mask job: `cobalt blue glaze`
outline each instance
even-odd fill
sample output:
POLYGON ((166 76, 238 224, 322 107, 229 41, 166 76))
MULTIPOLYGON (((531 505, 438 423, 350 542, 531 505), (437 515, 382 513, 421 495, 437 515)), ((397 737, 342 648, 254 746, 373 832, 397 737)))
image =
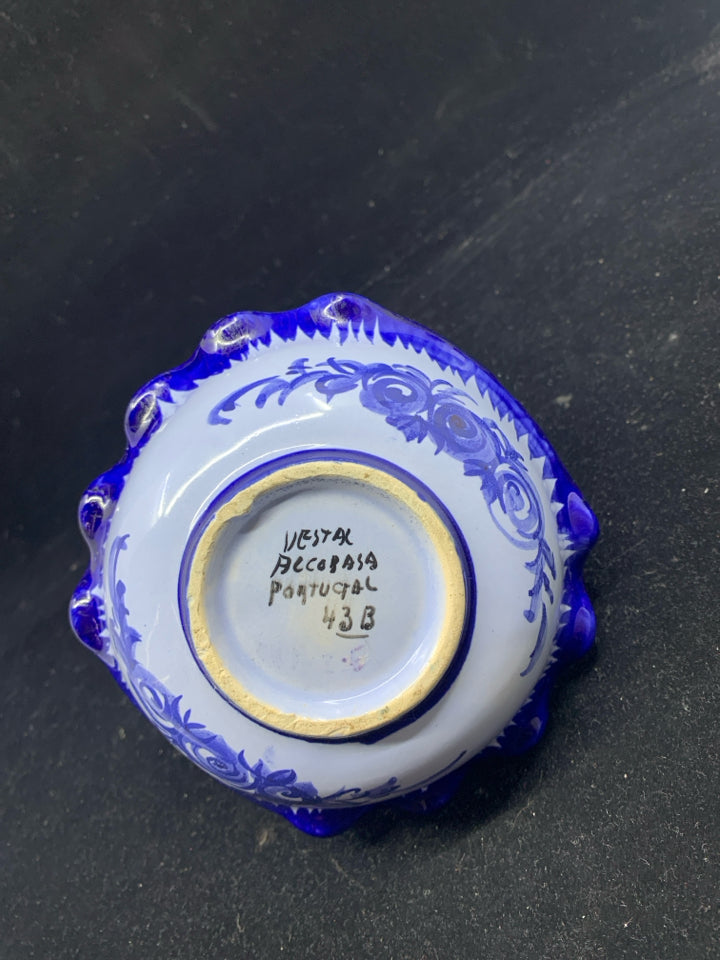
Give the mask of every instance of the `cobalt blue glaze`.
MULTIPOLYGON (((545 597, 552 604, 551 578, 556 574, 554 558, 545 538, 543 513, 520 458, 494 420, 476 415, 470 396, 441 379, 432 380, 408 364, 369 364, 332 357, 314 365, 299 357, 284 374, 261 379, 230 392, 208 412, 208 422, 221 429, 230 424, 237 406, 247 402, 259 408, 273 401, 281 406, 296 389, 311 387, 330 405, 337 395, 355 392, 363 408, 383 418, 411 444, 434 443, 435 453, 462 463, 464 475, 473 479, 496 526, 513 545, 532 554, 525 565, 534 577, 524 616, 537 625, 537 640, 523 674, 529 673, 551 639, 555 645, 554 655, 529 697, 500 736, 481 753, 517 754, 536 744, 546 724, 550 689, 560 667, 586 653, 595 636, 595 616, 581 580, 583 563, 598 534, 597 520, 539 428, 493 376, 450 344, 411 321, 392 315, 366 300, 346 293, 324 296, 296 310, 276 314, 240 313, 221 319, 208 332, 190 361, 149 382, 130 402, 125 423, 128 446, 122 460, 91 484, 80 503, 79 522, 92 554, 90 565, 74 594, 70 607, 71 625, 81 640, 107 663, 125 691, 181 752, 207 771, 264 806, 277 811, 302 830, 315 835, 331 835, 351 825, 365 809, 362 804, 383 799, 412 810, 432 810, 446 802, 458 788, 468 756, 452 757, 447 772, 401 793, 395 776, 367 791, 352 786, 322 796, 311 782, 301 780, 293 769, 274 769, 262 758, 248 759, 183 707, 183 695, 170 690, 143 666, 136 656, 142 638, 125 603, 126 587, 115 571, 119 555, 127 546, 127 534, 107 541, 108 527, 119 496, 141 452, 165 421, 161 402, 174 405, 174 394, 191 391, 274 339, 294 342, 299 332, 309 339, 338 337, 341 344, 361 336, 424 354, 490 399, 500 418, 510 417, 519 436, 526 436, 532 457, 545 457, 544 476, 555 480, 553 499, 560 505, 555 521, 575 552, 565 568, 562 601, 566 608, 555 637, 548 637, 545 597), (117 624, 125 676, 107 638, 107 616, 117 624), (514 525, 511 531, 494 518, 497 510, 514 525), (99 594, 105 588, 112 610, 106 611, 99 594), (101 562, 107 547, 111 560, 106 571, 101 562)), ((444 694, 454 675, 452 671, 417 716, 444 694)), ((401 723, 367 737, 368 744, 398 728, 401 723)))

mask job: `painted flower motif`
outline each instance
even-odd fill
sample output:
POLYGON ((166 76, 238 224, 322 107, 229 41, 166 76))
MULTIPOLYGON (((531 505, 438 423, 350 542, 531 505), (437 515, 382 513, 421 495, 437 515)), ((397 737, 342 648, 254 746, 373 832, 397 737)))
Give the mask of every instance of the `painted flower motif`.
POLYGON ((494 465, 498 457, 495 439, 492 431, 478 415, 454 399, 446 399, 437 403, 432 412, 432 435, 438 445, 438 451, 445 450, 456 459, 476 458, 486 465, 494 465))
POLYGON ((295 390, 310 386, 329 401, 336 395, 360 388, 359 400, 364 408, 383 416, 386 423, 402 433, 408 442, 433 439, 437 453, 444 452, 462 463, 464 475, 478 477, 481 492, 495 525, 513 545, 526 550, 535 550, 535 557, 525 565, 534 578, 527 615, 533 621, 544 606, 543 591, 551 597, 550 574, 555 575, 553 555, 544 537, 544 519, 539 500, 526 471, 522 453, 513 447, 495 420, 480 417, 471 406, 473 402, 469 395, 442 379, 432 380, 424 373, 408 365, 383 363, 366 365, 354 360, 340 360, 331 357, 312 367, 304 357, 292 363, 285 377, 270 377, 247 385, 229 395, 213 408, 208 416, 210 424, 228 424, 231 420, 223 414, 231 411, 242 398, 251 393, 255 394, 255 405, 261 409, 272 396, 281 406, 295 390))
POLYGON ((432 399, 432 383, 419 371, 409 368, 397 369, 385 364, 375 364, 367 367, 363 376, 360 400, 363 406, 375 412, 395 417, 402 416, 415 416, 427 411, 432 399))
POLYGON ((243 783, 250 780, 247 773, 239 762, 238 754, 230 748, 220 736, 207 736, 207 731, 203 729, 204 738, 189 736, 182 736, 182 743, 175 744, 193 761, 212 775, 227 781, 243 783))
POLYGON ((520 545, 525 541, 534 544, 538 542, 543 530, 543 519, 541 507, 537 494, 527 476, 513 464, 499 464, 495 470, 491 483, 493 488, 494 500, 492 514, 496 523, 510 540, 520 545))
POLYGON ((168 708, 168 701, 172 699, 166 695, 164 690, 153 676, 133 660, 132 665, 131 678, 138 701, 149 714, 162 721, 168 708))

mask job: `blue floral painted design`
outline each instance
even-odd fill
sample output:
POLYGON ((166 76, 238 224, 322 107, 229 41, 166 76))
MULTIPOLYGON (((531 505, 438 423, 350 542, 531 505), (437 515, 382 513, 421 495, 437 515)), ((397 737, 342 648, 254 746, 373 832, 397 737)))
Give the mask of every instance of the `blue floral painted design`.
POLYGON ((476 477, 494 524, 515 547, 535 554, 524 565, 532 575, 528 606, 524 614, 529 623, 540 621, 536 642, 522 676, 529 674, 542 654, 547 638, 547 611, 545 596, 551 604, 554 600, 552 584, 556 576, 555 558, 545 536, 545 519, 539 498, 521 453, 515 450, 494 419, 481 416, 471 407, 477 404, 468 393, 453 386, 445 379, 430 379, 425 373, 405 364, 364 364, 354 360, 332 358, 310 367, 306 357, 293 362, 284 376, 266 377, 227 394, 207 415, 210 425, 231 424, 230 414, 246 396, 255 395, 254 404, 262 409, 273 396, 281 406, 292 393, 311 385, 328 403, 339 394, 359 390, 359 400, 363 407, 384 417, 386 423, 401 432, 408 442, 432 441, 436 454, 443 453, 462 463, 465 476, 476 477))
MULTIPOLYGON (((120 552, 126 549, 128 534, 115 538, 111 545, 108 566, 110 605, 107 625, 112 633, 117 657, 113 666, 118 679, 136 704, 165 735, 174 746, 199 766, 238 791, 267 804, 296 805, 313 808, 360 804, 388 798, 400 790, 398 778, 393 776, 385 783, 371 789, 343 788, 329 795, 320 795, 312 783, 299 780, 293 769, 272 770, 262 759, 252 763, 247 760, 244 751, 236 752, 223 739, 192 718, 191 710, 181 708, 182 695, 175 695, 140 663, 135 654, 135 648, 141 641, 141 634, 129 624, 129 611, 125 604, 126 585, 116 576, 120 552)), ((445 769, 453 769, 462 759, 462 754, 445 769)), ((411 791, 420 790, 424 784, 420 783, 409 787, 411 791)))
MULTIPOLYGON (((554 480, 555 521, 567 540, 569 553, 564 563, 562 605, 565 611, 555 635, 552 658, 533 691, 501 736, 481 754, 524 752, 540 738, 547 720, 549 692, 558 669, 587 651, 595 636, 595 616, 582 582, 582 565, 598 534, 598 522, 547 440, 520 404, 485 369, 436 334, 361 297, 343 293, 323 296, 297 309, 281 313, 237 313, 221 319, 208 330, 189 361, 147 383, 129 403, 125 421, 127 447, 122 459, 88 486, 79 506, 79 524, 90 550, 90 566, 71 597, 70 621, 79 639, 108 665, 121 687, 180 750, 214 776, 291 821, 296 827, 314 835, 329 835, 347 828, 364 812, 363 802, 381 799, 407 810, 428 811, 448 802, 457 789, 470 759, 461 755, 429 781, 403 788, 395 778, 369 792, 353 788, 322 799, 312 784, 299 781, 294 770, 273 770, 262 759, 252 763, 181 708, 182 696, 175 695, 140 665, 134 653, 142 638, 130 624, 123 583, 103 570, 103 557, 115 508, 127 479, 143 449, 174 410, 175 398, 277 340, 294 341, 300 337, 372 342, 376 338, 391 346, 426 354, 442 371, 449 370, 464 383, 474 382, 481 394, 491 401, 499 419, 510 417, 519 437, 526 437, 532 458, 543 458, 543 477, 554 480), (122 652, 127 681, 115 654, 122 652)), ((399 375, 397 366, 377 365, 373 376, 364 379, 351 369, 328 369, 326 381, 302 364, 287 373, 291 377, 309 374, 320 393, 326 382, 332 394, 361 387, 361 404, 381 415, 411 442, 432 438, 438 449, 461 461, 467 474, 477 476, 494 522, 507 523, 508 536, 537 545, 532 509, 526 509, 524 479, 493 427, 475 414, 447 383, 436 381, 430 418, 428 393, 433 383, 409 368, 399 375)), ((550 561, 538 551, 528 565, 535 577, 529 610, 547 586, 538 572, 550 561)), ((286 384, 255 396, 260 405, 287 388, 286 384)), ((120 536, 111 541, 114 566, 127 538, 120 536)), ((538 642, 543 643, 545 627, 542 618, 538 642)), ((224 423, 223 410, 216 410, 219 423, 224 423)))

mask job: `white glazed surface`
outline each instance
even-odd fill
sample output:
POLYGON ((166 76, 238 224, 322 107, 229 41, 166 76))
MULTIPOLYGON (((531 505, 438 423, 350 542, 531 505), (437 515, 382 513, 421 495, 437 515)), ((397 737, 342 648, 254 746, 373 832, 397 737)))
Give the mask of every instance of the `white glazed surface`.
MULTIPOLYGON (((398 698, 432 666, 448 615, 450 584, 435 543, 409 503, 425 506, 411 488, 398 482, 394 494, 369 482, 374 476, 380 483, 391 477, 364 464, 346 464, 352 475, 325 476, 286 483, 272 493, 258 496, 250 510, 223 522, 215 509, 203 535, 215 533, 207 565, 198 574, 198 595, 193 606, 213 654, 255 700, 315 722, 354 719, 373 711, 387 723, 387 704, 398 698)), ((459 557, 453 567, 462 588, 463 570, 459 557)), ((453 651, 461 638, 463 620, 459 619, 453 651)), ((186 631, 192 636, 192 617, 185 616, 186 631)), ((326 729, 323 736, 342 736, 342 731, 326 729)), ((278 470, 259 483, 276 481, 278 470)), ((310 465, 311 470, 324 469, 322 461, 310 465)), ((400 713, 422 701, 417 696, 400 713)), ((245 489, 240 495, 244 512, 247 498, 245 489)), ((454 547, 449 531, 446 546, 454 547)), ((288 468, 305 472, 305 465, 288 468)), ((330 471, 344 465, 330 463, 330 471)))
MULTIPOLYGON (((561 614, 562 577, 569 548, 559 535, 554 518, 559 506, 551 500, 554 481, 543 479, 543 459, 531 459, 526 438, 519 438, 512 419, 501 419, 487 396, 412 348, 351 337, 342 344, 335 330, 328 339, 311 339, 299 330, 293 342, 274 337, 270 346, 253 347, 249 358, 202 382, 192 391, 177 391, 162 410, 169 415, 137 459, 122 491, 105 544, 107 570, 114 539, 126 536, 125 549, 118 553, 116 577, 124 583, 128 620, 143 639, 135 648, 135 657, 174 694, 182 696, 183 709, 252 761, 261 760, 273 769, 294 769, 299 780, 311 782, 321 797, 346 789, 371 790, 396 777, 399 792, 410 791, 469 759, 500 734, 529 695, 552 657, 553 641, 561 614), (386 460, 421 480, 445 506, 464 536, 473 565, 477 596, 472 638, 464 664, 446 694, 421 717, 370 744, 356 741, 329 743, 296 738, 270 730, 243 715, 215 690, 198 667, 182 628, 177 585, 189 535, 213 500, 230 484, 253 468, 293 452, 327 448, 356 451, 386 460), (402 433, 359 403, 356 392, 338 393, 329 403, 310 385, 291 392, 280 406, 272 396, 262 408, 248 395, 227 415, 228 425, 208 424, 208 412, 240 385, 282 375, 298 357, 307 358, 308 366, 345 358, 367 364, 406 364, 434 379, 443 379, 471 396, 477 415, 494 419, 523 459, 544 513, 545 538, 553 554, 557 575, 551 582, 553 600, 546 597, 548 643, 530 671, 525 672, 538 637, 538 623, 524 617, 534 578, 525 565, 530 556, 502 534, 477 488, 477 478, 465 476, 462 462, 436 453, 433 443, 409 442, 402 433)), ((262 631, 268 600, 264 595, 246 609, 248 634, 262 631)), ((397 535, 376 530, 377 552, 392 555, 397 535)), ((106 580, 103 599, 107 609, 112 608, 106 580)))

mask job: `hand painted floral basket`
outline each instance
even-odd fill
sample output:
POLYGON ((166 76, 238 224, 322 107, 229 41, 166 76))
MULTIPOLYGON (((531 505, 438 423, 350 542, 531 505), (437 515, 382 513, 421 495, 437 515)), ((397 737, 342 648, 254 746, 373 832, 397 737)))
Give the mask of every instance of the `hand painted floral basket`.
POLYGON ((219 780, 314 834, 331 834, 345 828, 371 804, 396 801, 412 809, 432 809, 449 799, 468 761, 485 752, 518 753, 535 743, 545 726, 550 685, 559 665, 582 655, 593 641, 596 621, 581 580, 582 563, 598 532, 597 521, 536 424, 492 376, 442 338, 357 296, 336 293, 284 314, 240 313, 213 325, 188 363, 153 380, 133 398, 126 417, 127 450, 122 460, 88 487, 80 506, 80 524, 90 547, 91 563, 71 602, 74 632, 105 662, 136 705, 178 749, 219 780))

